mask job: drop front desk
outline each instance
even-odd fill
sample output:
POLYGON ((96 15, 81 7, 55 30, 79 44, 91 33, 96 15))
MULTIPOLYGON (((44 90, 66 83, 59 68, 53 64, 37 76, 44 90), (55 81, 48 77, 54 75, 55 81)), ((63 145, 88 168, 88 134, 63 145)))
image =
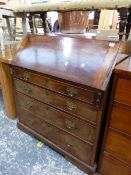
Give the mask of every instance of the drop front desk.
POLYGON ((103 122, 105 118, 104 112, 109 80, 115 64, 116 58, 119 48, 119 44, 115 43, 115 42, 95 40, 60 36, 39 36, 33 35, 35 36, 27 36, 21 45, 21 47, 17 53, 12 65, 14 88, 16 103, 18 120, 18 127, 25 132, 34 136, 45 142, 45 143, 65 156, 69 160, 75 164, 81 169, 89 174, 94 174, 97 168, 99 151, 101 146, 101 136, 103 129, 103 122))

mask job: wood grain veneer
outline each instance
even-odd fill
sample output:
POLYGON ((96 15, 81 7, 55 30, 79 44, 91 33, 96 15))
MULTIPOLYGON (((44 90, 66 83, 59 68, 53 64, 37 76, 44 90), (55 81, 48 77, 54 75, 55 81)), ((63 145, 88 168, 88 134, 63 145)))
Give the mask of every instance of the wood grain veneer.
POLYGON ((131 73, 131 69, 130 58, 129 58, 124 61, 119 64, 118 64, 114 70, 113 76, 112 78, 113 82, 111 86, 111 91, 110 106, 108 111, 108 115, 109 119, 108 119, 106 128, 105 137, 103 144, 103 147, 101 155, 101 161, 99 171, 102 175, 131 175, 131 122, 131 73))

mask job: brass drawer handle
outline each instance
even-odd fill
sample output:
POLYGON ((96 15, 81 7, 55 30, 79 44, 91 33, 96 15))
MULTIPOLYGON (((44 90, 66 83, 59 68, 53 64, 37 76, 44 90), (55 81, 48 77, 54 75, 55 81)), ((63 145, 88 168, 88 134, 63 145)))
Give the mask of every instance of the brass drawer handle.
POLYGON ((25 71, 23 75, 24 80, 26 81, 30 79, 30 73, 26 71, 25 71))
POLYGON ((77 95, 77 89, 76 89, 72 87, 67 87, 67 94, 71 97, 73 97, 77 95))
POLYGON ((31 118, 27 118, 26 121, 27 124, 32 126, 34 122, 34 119, 30 117, 31 118))
POLYGON ((32 92, 32 89, 30 87, 26 86, 24 86, 24 91, 28 94, 32 92))
POLYGON ((75 103, 71 102, 67 102, 66 104, 66 108, 71 111, 74 109, 77 109, 77 105, 75 103))
POLYGON ((28 101, 25 105, 28 109, 32 108, 32 104, 29 102, 28 101))
POLYGON ((66 120, 65 123, 67 128, 70 129, 75 129, 76 128, 75 123, 71 122, 73 121, 66 120))

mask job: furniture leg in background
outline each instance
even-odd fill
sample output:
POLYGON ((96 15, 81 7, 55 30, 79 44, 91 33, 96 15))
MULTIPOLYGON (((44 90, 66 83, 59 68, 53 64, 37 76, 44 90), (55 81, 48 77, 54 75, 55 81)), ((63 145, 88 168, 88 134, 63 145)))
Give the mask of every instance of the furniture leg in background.
POLYGON ((33 17, 30 13, 28 17, 29 21, 30 28, 32 35, 34 32, 34 26, 33 21, 33 17))
POLYGON ((126 31, 126 40, 128 40, 130 34, 131 26, 131 7, 128 11, 129 13, 127 18, 126 31))
POLYGON ((0 8, 0 41, 1 47, 2 55, 5 56, 5 52, 4 39, 3 24, 3 19, 6 18, 7 26, 9 34, 10 39, 12 39, 13 35, 12 34, 11 28, 9 20, 9 17, 14 17, 14 14, 12 10, 4 8, 0 8))
POLYGON ((27 33, 27 29, 26 22, 26 15, 25 13, 22 17, 22 25, 24 37, 27 33))
POLYGON ((9 17, 4 18, 6 19, 6 22, 9 35, 9 39, 12 41, 16 39, 14 37, 13 35, 13 31, 11 27, 10 20, 9 22, 9 17))
POLYGON ((15 118, 16 115, 15 102, 13 90, 12 76, 11 65, 13 58, 14 60, 14 55, 15 55, 18 43, 19 42, 13 42, 12 44, 4 45, 6 46, 5 49, 5 57, 4 57, 0 55, 0 76, 2 92, 4 101, 5 109, 7 116, 7 117, 12 119, 15 118))
POLYGON ((42 18, 42 24, 45 35, 47 33, 49 33, 49 29, 47 19, 47 14, 48 13, 44 12, 40 14, 41 20, 42 18))
POLYGON ((4 43, 3 30, 2 25, 3 27, 3 20, 1 12, 0 14, 0 38, 1 50, 3 57, 5 54, 5 50, 4 43))
POLYGON ((124 8, 120 8, 122 9, 119 9, 120 18, 119 29, 119 40, 122 40, 123 38, 124 33, 125 35, 125 40, 128 40, 130 34, 131 24, 131 9, 129 8, 130 9, 124 8))

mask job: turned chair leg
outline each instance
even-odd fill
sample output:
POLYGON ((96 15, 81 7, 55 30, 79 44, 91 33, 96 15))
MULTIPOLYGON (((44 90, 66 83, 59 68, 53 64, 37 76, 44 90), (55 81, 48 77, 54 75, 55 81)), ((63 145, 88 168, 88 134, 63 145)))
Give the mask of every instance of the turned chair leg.
POLYGON ((37 26, 36 25, 35 14, 33 19, 34 29, 35 33, 38 33, 37 26))
POLYGON ((33 15, 32 14, 28 14, 30 15, 28 16, 30 29, 32 34, 34 34, 34 28, 33 19, 33 15))
POLYGON ((13 37, 15 41, 16 39, 16 17, 14 17, 13 28, 13 37))
POLYGON ((22 17, 22 25, 24 37, 27 33, 27 29, 26 20, 26 15, 25 13, 22 17))
POLYGON ((120 9, 119 10, 120 19, 119 26, 119 40, 121 41, 123 37, 126 25, 127 21, 128 9, 126 8, 122 8, 120 9))
POLYGON ((2 56, 5 57, 5 50, 4 41, 3 28, 3 17, 0 13, 0 40, 1 48, 2 56))
POLYGON ((128 40, 130 34, 131 28, 131 8, 127 9, 128 8, 123 8, 119 9, 120 20, 119 27, 119 39, 120 41, 124 38, 123 37, 125 31, 125 40, 128 40), (126 32, 125 30, 126 28, 126 32))
POLYGON ((126 33, 125 40, 128 40, 130 33, 131 28, 131 24, 128 24, 127 22, 126 29, 126 33))
POLYGON ((6 17, 6 22, 9 35, 9 38, 11 41, 14 40, 13 34, 13 30, 12 30, 9 18, 10 17, 6 17))
POLYGON ((47 19, 47 14, 48 13, 44 12, 40 14, 41 20, 42 18, 42 24, 45 35, 47 33, 49 33, 49 29, 47 19))
POLYGON ((128 11, 129 13, 127 19, 126 30, 126 34, 125 39, 128 40, 130 34, 131 26, 131 7, 128 11))

